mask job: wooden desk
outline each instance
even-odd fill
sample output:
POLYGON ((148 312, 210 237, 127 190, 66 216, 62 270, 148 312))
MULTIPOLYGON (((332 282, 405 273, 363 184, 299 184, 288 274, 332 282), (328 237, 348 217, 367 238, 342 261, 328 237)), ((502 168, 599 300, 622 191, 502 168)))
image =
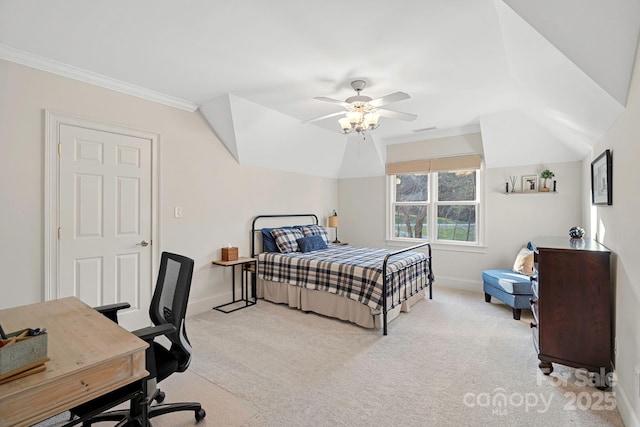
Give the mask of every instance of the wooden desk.
POLYGON ((47 302, 0 310, 0 322, 6 332, 29 328, 47 328, 49 360, 44 371, 23 377, 0 385, 0 427, 19 426, 29 426, 135 381, 145 378, 148 374, 145 368, 145 342, 74 297, 70 297, 47 302))

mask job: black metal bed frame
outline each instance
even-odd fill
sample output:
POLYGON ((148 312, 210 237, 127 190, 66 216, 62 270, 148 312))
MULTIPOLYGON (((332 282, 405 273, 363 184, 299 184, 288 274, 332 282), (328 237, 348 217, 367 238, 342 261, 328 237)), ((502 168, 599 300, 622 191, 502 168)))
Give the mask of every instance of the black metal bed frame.
MULTIPOLYGON (((432 286, 434 279, 432 267, 432 256, 430 243, 426 242, 391 252, 385 256, 382 267, 383 275, 383 287, 382 294, 383 306, 382 310, 383 318, 383 335, 388 335, 388 310, 393 308, 412 297, 425 288, 429 287, 429 299, 432 299, 432 286), (393 300, 388 308, 387 293, 388 288, 387 267, 388 263, 391 258, 399 254, 418 249, 426 246, 428 252, 426 261, 428 268, 427 282, 424 280, 416 280, 414 285, 411 286, 409 295, 405 292, 404 298, 399 291, 397 301, 393 300)), ((254 218, 252 222, 251 237, 251 257, 256 257, 255 237, 256 233, 261 233, 261 228, 256 230, 256 224, 259 220, 269 218, 308 218, 313 219, 314 224, 319 225, 318 217, 314 214, 269 214, 267 215, 259 215, 254 218)), ((256 295, 255 291, 257 268, 252 272, 252 285, 253 295, 256 295)))

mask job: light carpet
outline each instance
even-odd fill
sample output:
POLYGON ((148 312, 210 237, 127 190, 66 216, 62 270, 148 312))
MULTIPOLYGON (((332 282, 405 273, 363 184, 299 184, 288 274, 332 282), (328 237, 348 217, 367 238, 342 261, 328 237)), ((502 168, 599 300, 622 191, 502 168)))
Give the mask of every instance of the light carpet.
MULTIPOLYGON (((421 301, 392 322, 387 337, 379 330, 369 330, 351 324, 260 300, 257 305, 228 314, 213 310, 187 318, 187 330, 194 348, 193 363, 185 373, 173 376, 159 385, 167 394, 167 401, 196 400, 202 403, 208 415, 197 427, 216 426, 452 426, 623 426, 613 392, 604 392, 585 384, 585 377, 574 369, 554 364, 555 372, 549 377, 540 374, 532 343, 529 311, 524 310, 521 321, 513 320, 510 308, 500 303, 485 304, 483 294, 435 288, 434 299, 421 301)), ((196 424, 192 414, 182 413, 153 419, 154 427, 182 427, 196 424)))
MULTIPOLYGON (((613 392, 604 392, 585 384, 585 377, 571 368, 556 365, 551 378, 540 374, 532 343, 529 312, 525 310, 520 321, 513 320, 510 308, 500 303, 485 304, 483 295, 435 288, 434 299, 421 301, 390 324, 389 335, 383 336, 381 331, 365 329, 348 323, 262 301, 255 306, 228 314, 213 311, 189 317, 187 327, 195 352, 190 370, 250 404, 256 411, 242 426, 465 426, 501 425, 538 426, 542 425, 623 426, 613 392)), ((207 408, 208 418, 224 412, 225 408, 216 405, 207 408)))

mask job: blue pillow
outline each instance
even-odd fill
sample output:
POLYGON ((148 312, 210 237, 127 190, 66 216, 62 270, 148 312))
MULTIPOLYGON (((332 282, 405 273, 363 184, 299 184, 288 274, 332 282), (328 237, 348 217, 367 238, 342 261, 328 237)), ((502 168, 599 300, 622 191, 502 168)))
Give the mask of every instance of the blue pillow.
POLYGON ((318 235, 310 235, 302 238, 296 240, 297 241, 300 251, 304 253, 327 248, 327 245, 322 236, 318 235))
POLYGON ((299 226, 295 226, 303 232, 304 236, 319 235, 323 238, 324 242, 328 245, 330 242, 329 236, 325 228, 319 225, 311 224, 312 225, 299 226))

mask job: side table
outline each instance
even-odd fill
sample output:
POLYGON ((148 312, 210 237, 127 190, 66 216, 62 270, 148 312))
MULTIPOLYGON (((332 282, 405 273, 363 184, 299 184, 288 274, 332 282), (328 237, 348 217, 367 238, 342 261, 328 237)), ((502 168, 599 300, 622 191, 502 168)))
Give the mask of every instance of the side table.
POLYGON ((212 308, 225 313, 230 313, 237 310, 251 306, 256 304, 257 299, 255 294, 249 295, 248 283, 249 285, 248 275, 255 270, 256 258, 244 257, 240 257, 236 260, 230 261, 218 260, 212 261, 212 264, 227 267, 231 267, 232 271, 232 301, 212 308), (235 273, 237 265, 241 267, 241 298, 236 300, 236 275, 235 273), (237 303, 245 303, 232 307, 227 307, 237 303))

